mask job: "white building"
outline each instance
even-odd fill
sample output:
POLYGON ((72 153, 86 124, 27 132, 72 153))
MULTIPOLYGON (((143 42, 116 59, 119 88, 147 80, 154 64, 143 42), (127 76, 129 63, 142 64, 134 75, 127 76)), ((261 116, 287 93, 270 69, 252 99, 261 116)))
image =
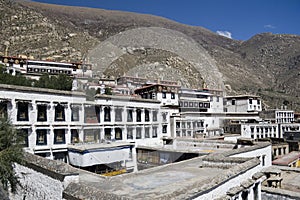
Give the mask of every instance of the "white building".
POLYGON ((259 96, 251 95, 240 95, 238 96, 226 96, 225 99, 225 104, 224 109, 225 107, 225 112, 258 112, 262 111, 262 107, 260 98, 259 96))
POLYGON ((247 123, 241 124, 241 136, 244 137, 255 139, 270 138, 283 138, 283 136, 285 132, 295 131, 299 131, 300 129, 300 123, 275 123, 265 122, 262 122, 258 123, 247 123))
POLYGON ((79 131, 83 124, 83 112, 83 102, 85 101, 85 97, 84 93, 53 90, 18 86, 2 85, 1 83, 0 88, 0 96, 2 116, 7 114, 13 125, 15 125, 17 129, 21 129, 27 136, 24 141, 27 151, 31 152, 31 153, 54 159, 66 159, 67 144, 74 142, 79 139, 79 131))
POLYGON ((178 93, 180 86, 178 85, 173 85, 161 84, 157 83, 159 84, 152 84, 144 86, 135 90, 135 94, 141 95, 140 96, 144 99, 151 99, 160 101, 162 106, 178 106, 179 104, 178 93))
POLYGON ((265 110, 260 113, 260 117, 264 119, 266 121, 270 121, 274 123, 290 123, 294 122, 294 112, 293 110, 281 109, 272 109, 270 110, 265 110))
POLYGON ((122 142, 131 142, 144 145, 162 145, 162 137, 169 134, 168 130, 163 134, 163 116, 160 107, 160 101, 142 99, 130 97, 122 97, 102 95, 97 96, 95 102, 86 101, 86 97, 84 93, 17 86, 5 85, 0 84, 0 116, 8 115, 13 125, 22 130, 27 136, 24 142, 27 151, 39 155, 53 159, 61 159, 66 160, 68 144, 77 143, 98 143, 111 141, 122 142))
POLYGON ((91 64, 78 63, 46 61, 33 60, 21 57, 16 57, 0 56, 0 64, 7 66, 7 72, 13 75, 22 74, 33 79, 37 79, 43 74, 56 75, 61 74, 65 74, 71 76, 78 77, 76 78, 92 77, 92 68, 91 64))
POLYGON ((172 129, 172 137, 182 137, 187 138, 204 137, 208 137, 219 136, 223 134, 222 125, 222 120, 224 116, 223 107, 223 92, 218 90, 214 90, 202 89, 204 90, 186 89, 187 88, 179 90, 179 113, 171 118, 172 120, 170 125, 172 129))

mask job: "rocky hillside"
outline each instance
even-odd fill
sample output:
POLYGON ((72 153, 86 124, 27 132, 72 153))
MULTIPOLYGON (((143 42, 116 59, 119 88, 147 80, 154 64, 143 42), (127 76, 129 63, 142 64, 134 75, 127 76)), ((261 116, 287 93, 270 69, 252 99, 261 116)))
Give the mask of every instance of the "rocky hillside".
POLYGON ((204 28, 184 25, 161 17, 124 12, 75 7, 60 6, 23 1, 16 2, 5 0, 0 0, 0 17, 1 21, 0 40, 0 51, 3 55, 7 47, 10 55, 24 54, 33 56, 39 59, 51 58, 57 60, 66 60, 77 61, 88 58, 95 63, 95 73, 117 76, 125 74, 132 75, 139 75, 177 80, 189 87, 201 87, 205 84, 211 87, 225 87, 228 94, 240 94, 247 93, 261 95, 266 101, 266 105, 272 107, 280 107, 284 102, 290 108, 300 110, 300 80, 300 36, 292 35, 279 35, 264 33, 255 36, 247 41, 237 41, 220 36, 204 28), (160 27, 155 29, 152 28, 145 32, 145 27, 160 27), (223 85, 213 83, 221 80, 223 85), (171 36, 164 36, 167 32, 171 36), (199 59, 194 56, 199 54, 199 59), (151 41, 151 37, 157 39, 151 41))

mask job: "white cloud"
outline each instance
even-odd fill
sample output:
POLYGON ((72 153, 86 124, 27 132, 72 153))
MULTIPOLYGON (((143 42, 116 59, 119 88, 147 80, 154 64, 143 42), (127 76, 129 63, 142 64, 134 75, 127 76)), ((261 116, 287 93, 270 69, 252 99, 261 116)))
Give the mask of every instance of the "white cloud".
POLYGON ((276 27, 270 24, 266 25, 264 25, 264 28, 273 29, 277 28, 276 27))
POLYGON ((232 35, 231 32, 225 31, 216 31, 217 34, 228 38, 232 39, 232 35))

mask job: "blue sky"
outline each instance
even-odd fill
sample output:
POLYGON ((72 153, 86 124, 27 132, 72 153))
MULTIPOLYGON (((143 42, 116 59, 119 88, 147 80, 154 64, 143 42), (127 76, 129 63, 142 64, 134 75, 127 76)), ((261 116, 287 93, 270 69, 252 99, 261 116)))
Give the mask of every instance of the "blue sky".
POLYGON ((126 11, 149 14, 165 17, 176 21, 182 23, 195 26, 201 26, 219 34, 224 34, 238 40, 246 40, 256 34, 264 32, 280 33, 295 34, 300 35, 300 0, 183 0, 98 0, 33 0, 35 1, 56 4, 100 8, 105 9, 126 11))

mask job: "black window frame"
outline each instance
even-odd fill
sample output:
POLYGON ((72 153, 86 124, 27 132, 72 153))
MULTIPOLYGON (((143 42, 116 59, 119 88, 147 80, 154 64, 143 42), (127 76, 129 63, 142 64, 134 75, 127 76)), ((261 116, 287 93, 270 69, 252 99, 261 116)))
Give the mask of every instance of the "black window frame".
POLYGON ((133 110, 132 109, 128 109, 127 112, 127 122, 133 122, 133 110))
POLYGON ((39 146, 43 146, 47 145, 47 131, 48 133, 47 129, 39 129, 37 130, 36 131, 36 145, 39 146))
POLYGON ((157 121, 158 121, 157 117, 158 115, 158 111, 154 110, 152 113, 152 121, 156 122, 157 121))
POLYGON ((110 122, 111 120, 111 111, 110 107, 106 106, 105 108, 104 106, 104 122, 110 122))
POLYGON ((175 99, 175 93, 172 92, 171 95, 171 99, 175 99))
POLYGON ((122 122, 122 108, 115 108, 115 121, 118 122, 122 122))
POLYGON ((43 104, 39 104, 41 105, 37 105, 37 121, 41 122, 43 121, 47 121, 47 105, 43 104))
POLYGON ((142 139, 142 128, 140 127, 136 127, 136 139, 142 139))
POLYGON ((66 144, 66 130, 64 129, 54 129, 54 138, 53 143, 56 144, 66 144))
POLYGON ((71 143, 78 143, 79 141, 79 133, 77 129, 71 129, 71 143))
POLYGON ((145 127, 145 138, 150 138, 150 127, 145 127))
POLYGON ((80 117, 79 112, 80 109, 79 106, 72 106, 71 109, 71 121, 80 121, 80 117))
POLYGON ((155 126, 153 127, 152 128, 152 138, 157 138, 158 136, 158 128, 159 127, 155 126))
POLYGON ((133 139, 133 129, 134 128, 131 127, 127 128, 127 139, 133 139))
POLYGON ((57 104, 55 107, 55 121, 65 121, 65 107, 61 104, 57 104))
POLYGON ((122 133, 122 129, 118 127, 116 127, 115 130, 115 140, 122 140, 123 138, 122 133))
POLYGON ((17 105, 18 110, 17 111, 17 121, 29 121, 29 103, 27 102, 18 102, 17 105))
POLYGON ((150 113, 148 109, 146 109, 144 110, 145 118, 145 122, 149 122, 150 120, 150 113))
POLYGON ((168 125, 164 124, 163 126, 162 124, 162 133, 165 133, 163 134, 167 133, 167 129, 168 125))
POLYGON ((2 103, 0 100, 0 118, 7 118, 8 114, 7 109, 8 105, 7 107, 7 102, 6 101, 2 101, 2 103))
POLYGON ((136 112, 136 122, 141 122, 142 121, 142 117, 141 116, 142 110, 141 109, 137 109, 136 112))

